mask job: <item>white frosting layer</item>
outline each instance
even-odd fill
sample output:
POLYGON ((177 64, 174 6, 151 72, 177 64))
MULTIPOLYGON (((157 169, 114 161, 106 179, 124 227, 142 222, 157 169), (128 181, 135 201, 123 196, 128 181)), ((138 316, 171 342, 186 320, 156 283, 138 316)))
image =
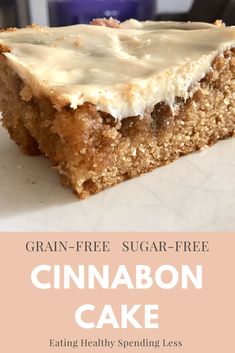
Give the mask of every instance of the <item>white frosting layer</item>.
POLYGON ((10 65, 19 75, 31 89, 36 96, 41 93, 47 94, 57 107, 68 104, 75 109, 86 101, 95 104, 99 109, 120 119, 130 116, 142 115, 146 107, 153 107, 157 102, 164 101, 173 106, 175 97, 187 98, 189 94, 189 89, 209 71, 213 60, 217 54, 226 49, 235 46, 235 27, 218 27, 204 23, 145 22, 130 20, 123 23, 119 29, 87 25, 80 25, 57 28, 28 28, 15 31, 8 31, 0 33, 0 44, 11 47, 11 53, 4 53, 10 65))

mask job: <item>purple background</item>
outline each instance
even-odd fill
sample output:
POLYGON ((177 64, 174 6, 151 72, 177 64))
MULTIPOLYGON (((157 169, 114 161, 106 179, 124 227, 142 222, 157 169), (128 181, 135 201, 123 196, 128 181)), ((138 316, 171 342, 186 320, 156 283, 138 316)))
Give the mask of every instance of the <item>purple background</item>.
POLYGON ((58 1, 54 0, 49 3, 50 21, 52 26, 58 26, 71 25, 79 23, 89 23, 93 18, 100 17, 114 17, 121 21, 131 18, 142 20, 153 19, 155 14, 155 0, 70 0, 58 1))

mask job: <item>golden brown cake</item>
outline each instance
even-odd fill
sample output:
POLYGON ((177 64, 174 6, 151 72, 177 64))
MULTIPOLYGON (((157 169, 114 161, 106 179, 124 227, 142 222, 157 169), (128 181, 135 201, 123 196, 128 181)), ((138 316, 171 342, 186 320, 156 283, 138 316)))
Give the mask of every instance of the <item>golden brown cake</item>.
POLYGON ((7 129, 11 137, 20 147, 23 152, 33 155, 42 153, 50 159, 62 177, 64 184, 69 184, 81 199, 99 191, 173 161, 179 157, 213 144, 219 140, 233 135, 235 130, 235 27, 227 27, 202 23, 146 22, 130 20, 120 24, 103 21, 97 20, 91 25, 79 25, 61 28, 42 28, 34 26, 24 29, 13 29, 0 32, 0 110, 3 116, 3 124, 7 129))

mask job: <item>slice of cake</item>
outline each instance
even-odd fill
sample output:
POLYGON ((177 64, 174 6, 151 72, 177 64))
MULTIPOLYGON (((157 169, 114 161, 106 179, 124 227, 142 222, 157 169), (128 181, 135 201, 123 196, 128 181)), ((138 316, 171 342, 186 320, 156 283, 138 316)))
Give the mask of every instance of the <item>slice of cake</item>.
POLYGON ((97 20, 91 25, 79 25, 61 28, 42 28, 35 26, 23 29, 9 29, 0 33, 0 108, 3 116, 3 124, 7 129, 11 137, 25 153, 32 154, 42 153, 51 160, 62 177, 64 183, 70 185, 80 198, 84 198, 99 191, 173 161, 179 157, 213 144, 218 140, 234 135, 235 128, 235 27, 227 27, 202 23, 142 22, 130 20, 121 24, 97 20))

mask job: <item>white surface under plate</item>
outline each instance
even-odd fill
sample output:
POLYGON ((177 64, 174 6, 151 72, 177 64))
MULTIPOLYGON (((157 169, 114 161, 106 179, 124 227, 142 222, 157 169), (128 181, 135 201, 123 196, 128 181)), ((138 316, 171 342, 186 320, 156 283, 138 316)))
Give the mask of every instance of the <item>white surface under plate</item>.
POLYGON ((22 154, 16 145, 10 141, 7 133, 0 126, 0 231, 235 231, 235 138, 220 142, 206 151, 190 155, 146 175, 121 184, 81 202, 73 194, 70 189, 61 187, 57 173, 51 169, 51 163, 44 157, 30 157, 22 154))

